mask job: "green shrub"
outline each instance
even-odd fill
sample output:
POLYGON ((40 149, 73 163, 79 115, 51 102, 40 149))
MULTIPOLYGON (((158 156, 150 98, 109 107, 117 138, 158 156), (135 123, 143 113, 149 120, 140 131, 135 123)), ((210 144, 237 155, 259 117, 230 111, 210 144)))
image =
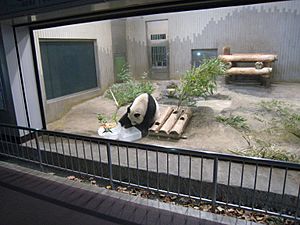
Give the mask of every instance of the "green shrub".
POLYGON ((186 72, 182 78, 179 86, 177 90, 179 97, 178 107, 182 102, 192 96, 197 96, 206 97, 214 92, 217 86, 216 81, 218 76, 224 74, 226 70, 225 64, 215 57, 211 59, 205 59, 199 67, 194 67, 190 70, 186 72))
MULTIPOLYGON (((120 107, 130 103, 139 95, 143 93, 147 93, 150 94, 154 91, 154 87, 150 81, 139 82, 135 81, 131 81, 133 80, 123 83, 113 84, 110 88, 114 95, 120 107)), ((108 90, 106 93, 106 97, 113 99, 112 95, 108 90)))
POLYGON ((129 69, 129 65, 128 64, 124 64, 121 69, 120 73, 117 74, 117 80, 123 83, 127 82, 132 81, 132 74, 129 69))

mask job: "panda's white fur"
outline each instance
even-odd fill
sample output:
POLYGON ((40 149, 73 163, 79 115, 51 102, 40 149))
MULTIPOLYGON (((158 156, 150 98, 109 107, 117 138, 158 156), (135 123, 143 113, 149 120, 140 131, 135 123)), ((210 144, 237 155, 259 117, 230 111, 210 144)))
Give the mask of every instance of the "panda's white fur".
POLYGON ((119 121, 122 127, 127 128, 129 128, 133 126, 140 130, 143 137, 147 135, 148 134, 148 130, 157 119, 159 118, 160 114, 159 106, 155 98, 149 94, 145 93, 144 93, 140 95, 134 100, 134 101, 127 109, 127 111, 122 117, 119 121))
MULTIPOLYGON (((130 107, 130 112, 128 113, 128 117, 131 122, 132 125, 134 126, 140 124, 144 121, 145 116, 148 109, 148 102, 149 100, 148 95, 147 93, 143 93, 136 98, 130 107)), ((152 123, 159 118, 160 114, 159 106, 155 98, 153 97, 156 107, 156 109, 152 123)))

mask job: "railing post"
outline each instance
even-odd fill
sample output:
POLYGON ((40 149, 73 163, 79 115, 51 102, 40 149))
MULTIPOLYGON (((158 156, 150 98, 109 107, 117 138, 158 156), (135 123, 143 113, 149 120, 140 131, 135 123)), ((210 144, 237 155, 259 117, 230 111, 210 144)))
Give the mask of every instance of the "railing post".
POLYGON ((114 188, 113 184, 113 180, 112 167, 111 152, 110 143, 108 143, 106 144, 107 150, 107 155, 108 163, 109 175, 110 185, 112 189, 114 188))
POLYGON ((34 132, 34 136, 36 144, 36 146, 38 153, 39 163, 41 170, 43 170, 42 159, 41 151, 38 139, 38 130, 35 130, 34 132))
POLYGON ((213 194, 212 199, 212 207, 213 211, 215 211, 216 203, 217 188, 217 184, 218 168, 218 157, 217 157, 215 158, 214 159, 213 174, 213 191, 212 196, 213 194))

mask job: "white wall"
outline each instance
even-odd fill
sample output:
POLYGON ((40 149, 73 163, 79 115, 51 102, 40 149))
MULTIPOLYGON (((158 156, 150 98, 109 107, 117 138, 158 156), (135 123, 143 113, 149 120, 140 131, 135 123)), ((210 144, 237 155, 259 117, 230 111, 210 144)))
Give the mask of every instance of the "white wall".
POLYGON ((178 78, 187 70, 191 68, 191 49, 217 49, 220 54, 224 46, 231 46, 232 53, 249 53, 253 52, 278 54, 278 61, 274 63, 273 80, 280 81, 296 81, 300 82, 300 73, 298 64, 300 59, 300 26, 300 0, 289 1, 259 4, 252 5, 211 9, 154 15, 128 18, 126 23, 127 27, 126 30, 128 53, 128 62, 132 67, 133 73, 139 73, 149 70, 148 66, 145 21, 168 19, 169 23, 169 62, 170 78, 178 78))
POLYGON ((113 63, 112 48, 111 25, 111 21, 100 21, 102 22, 97 22, 64 26, 44 29, 34 31, 34 38, 38 60, 38 68, 41 79, 42 90, 47 122, 50 122, 58 119, 65 113, 75 104, 100 94, 114 82, 113 63), (39 38, 58 39, 94 39, 96 44, 96 63, 99 89, 91 90, 77 93, 51 100, 46 101, 45 88, 43 80, 42 64, 41 63, 39 43, 39 38))

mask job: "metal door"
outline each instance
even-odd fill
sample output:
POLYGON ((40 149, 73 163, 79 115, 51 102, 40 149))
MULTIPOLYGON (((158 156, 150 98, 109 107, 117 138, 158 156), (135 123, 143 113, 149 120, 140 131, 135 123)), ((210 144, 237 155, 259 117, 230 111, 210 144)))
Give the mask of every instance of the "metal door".
POLYGON ((152 79, 169 79, 169 52, 168 29, 168 20, 160 20, 156 21, 150 21, 146 22, 147 32, 147 37, 148 53, 150 77, 152 79))

